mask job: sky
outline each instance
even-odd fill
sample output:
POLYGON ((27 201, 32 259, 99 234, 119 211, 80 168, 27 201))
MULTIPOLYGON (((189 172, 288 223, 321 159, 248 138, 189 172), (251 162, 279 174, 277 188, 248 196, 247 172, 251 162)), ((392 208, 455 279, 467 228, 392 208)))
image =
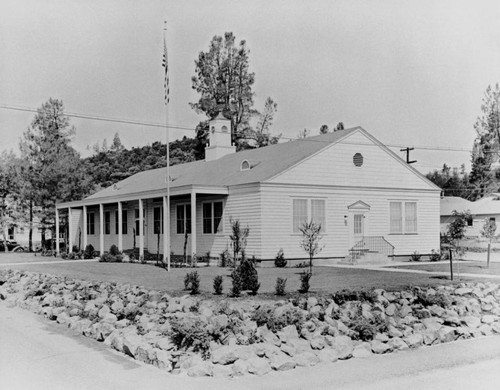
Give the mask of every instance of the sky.
MULTIPOLYGON (((0 150, 17 150, 20 137, 34 118, 35 113, 4 108, 17 107, 35 109, 51 98, 62 99, 67 113, 168 125, 179 128, 171 130, 170 138, 193 137, 196 123, 207 118, 194 112, 188 104, 199 99, 191 84, 199 51, 206 51, 213 36, 232 31, 238 40, 245 40, 250 51, 250 70, 255 72, 255 108, 261 111, 268 95, 279 104, 271 132, 292 138, 306 127, 315 136, 323 123, 332 128, 341 121, 348 127, 361 126, 403 157, 398 146, 416 147, 409 157, 418 161, 414 166, 424 173, 441 167, 443 163, 453 166, 470 165, 470 151, 475 135, 473 125, 480 113, 481 101, 487 86, 500 82, 500 2, 496 0, 377 0, 312 0, 308 1, 288 0, 144 0, 0 0, 0 150), (170 75, 170 102, 167 113, 164 103, 163 70, 162 65, 164 19, 168 22, 167 41, 170 75)), ((86 148, 106 139, 109 146, 116 132, 127 148, 166 140, 165 129, 156 127, 71 118, 76 130, 72 145, 85 157, 92 152, 86 148)))

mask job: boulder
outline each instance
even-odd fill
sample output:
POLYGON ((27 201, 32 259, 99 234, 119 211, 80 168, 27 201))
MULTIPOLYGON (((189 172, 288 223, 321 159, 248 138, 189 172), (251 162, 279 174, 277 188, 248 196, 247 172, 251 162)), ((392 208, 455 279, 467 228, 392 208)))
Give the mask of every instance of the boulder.
POLYGON ((191 377, 197 377, 212 376, 213 374, 213 369, 211 364, 207 361, 202 361, 197 364, 190 367, 187 371, 187 375, 191 377))
POLYGON ((352 354, 353 357, 358 358, 365 358, 370 356, 373 354, 370 343, 366 342, 361 342, 354 347, 352 354))
POLYGON ((455 328, 446 326, 443 326, 438 332, 440 341, 444 343, 454 341, 457 337, 457 335, 455 331, 455 328))
POLYGON ((232 366, 226 365, 228 366, 216 364, 212 364, 212 376, 215 377, 228 378, 234 376, 232 366))
POLYGON ((310 345, 312 349, 316 350, 320 350, 324 348, 326 343, 325 342, 325 338, 322 336, 314 336, 310 341, 310 345))
POLYGON ((157 347, 162 350, 166 351, 170 351, 174 349, 175 348, 175 344, 171 341, 170 337, 160 337, 156 342, 156 347, 157 347))
POLYGON ((325 349, 315 351, 315 353, 318 357, 321 363, 330 363, 335 362, 338 360, 338 356, 337 352, 332 349, 328 348, 323 348, 325 349))
POLYGON ((385 314, 389 316, 394 316, 396 312, 397 307, 396 306, 394 303, 390 303, 386 308, 385 310, 385 314))
POLYGON ((372 340, 371 344, 371 348, 374 353, 377 354, 382 354, 393 351, 392 350, 391 347, 388 343, 383 342, 379 340, 372 340))
POLYGON ((242 360, 240 359, 230 366, 232 371, 232 375, 235 376, 240 376, 245 375, 248 371, 248 364, 246 360, 242 360))
POLYGON ((296 354, 293 358, 296 363, 297 366, 307 367, 317 365, 320 361, 320 360, 317 355, 312 352, 301 352, 303 353, 296 354))
POLYGON ((286 343, 288 339, 295 339, 299 338, 299 335, 295 326, 293 325, 289 325, 277 332, 277 336, 279 337, 281 341, 286 343))
POLYGON ((473 316, 469 315, 471 316, 466 316, 461 319, 461 322, 465 325, 470 328, 477 328, 479 327, 481 323, 481 319, 477 317, 473 316))
POLYGON ((123 343, 123 352, 128 355, 135 358, 138 349, 142 344, 143 343, 142 338, 138 335, 133 333, 129 333, 125 335, 124 334, 123 343))
POLYGON ((401 338, 397 337, 392 339, 387 343, 391 349, 392 350, 405 350, 409 348, 408 346, 401 338))
POLYGON ((286 371, 295 368, 297 364, 296 363, 292 358, 287 355, 283 353, 279 353, 281 354, 276 354, 271 356, 269 360, 270 360, 270 365, 273 370, 280 371, 286 371))
POLYGON ((353 343, 350 337, 346 336, 337 336, 333 337, 326 338, 332 348, 337 352, 339 359, 346 359, 351 358, 354 347, 353 343))
POLYGON ((262 375, 269 373, 272 369, 270 365, 267 360, 262 358, 255 357, 246 361, 247 367, 247 371, 252 374, 261 376, 262 375))
POLYGON ((416 333, 415 333, 403 338, 403 339, 410 349, 411 348, 415 348, 421 346, 423 343, 423 338, 422 334, 416 333))
POLYGON ((481 318, 481 322, 487 324, 491 324, 494 322, 498 321, 499 317, 495 315, 491 315, 489 314, 487 315, 483 315, 481 318))
POLYGON ((230 364, 238 360, 238 357, 235 351, 235 348, 231 346, 221 346, 223 347, 219 348, 212 352, 212 357, 211 359, 212 363, 217 364, 225 365, 230 364))

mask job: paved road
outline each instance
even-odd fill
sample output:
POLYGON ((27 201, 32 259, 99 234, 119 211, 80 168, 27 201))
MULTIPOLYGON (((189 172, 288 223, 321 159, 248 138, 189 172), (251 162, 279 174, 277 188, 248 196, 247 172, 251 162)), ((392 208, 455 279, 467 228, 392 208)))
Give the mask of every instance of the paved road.
POLYGON ((232 379, 208 378, 191 378, 181 375, 173 376, 151 366, 140 364, 125 356, 109 349, 102 344, 75 334, 63 326, 48 321, 30 312, 16 308, 7 308, 4 303, 0 303, 0 389, 18 390, 103 389, 137 390, 142 389, 194 389, 215 390, 236 389, 382 389, 386 390, 417 389, 500 389, 500 337, 487 337, 363 359, 353 359, 329 365, 322 365, 306 369, 302 368, 282 373, 272 373, 263 377, 249 377, 232 379))

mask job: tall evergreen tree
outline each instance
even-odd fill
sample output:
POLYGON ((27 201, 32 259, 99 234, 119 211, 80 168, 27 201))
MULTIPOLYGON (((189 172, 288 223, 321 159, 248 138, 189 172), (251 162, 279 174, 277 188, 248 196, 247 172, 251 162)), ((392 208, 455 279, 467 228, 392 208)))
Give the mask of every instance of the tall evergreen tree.
POLYGON ((470 178, 471 184, 475 187, 472 196, 473 200, 481 197, 491 191, 497 191, 499 187, 498 182, 498 178, 493 164, 499 162, 500 152, 500 87, 498 83, 494 87, 488 86, 484 95, 481 107, 482 115, 478 117, 474 127, 476 135, 471 156, 472 164, 470 178))
POLYGON ((55 201, 66 201, 78 199, 85 195, 89 188, 89 182, 83 171, 79 155, 70 144, 72 136, 75 130, 70 124, 69 118, 64 115, 64 109, 62 101, 51 98, 39 108, 31 125, 24 133, 20 143, 21 154, 28 164, 29 178, 33 193, 34 204, 40 208, 39 216, 42 227, 42 245, 45 245, 45 228, 53 229, 55 220, 55 201))

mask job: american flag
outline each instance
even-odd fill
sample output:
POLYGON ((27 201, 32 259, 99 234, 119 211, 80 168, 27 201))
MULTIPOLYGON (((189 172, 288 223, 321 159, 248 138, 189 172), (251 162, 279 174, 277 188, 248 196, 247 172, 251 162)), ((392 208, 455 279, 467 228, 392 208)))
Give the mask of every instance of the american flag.
POLYGON ((165 105, 168 105, 169 101, 169 79, 168 60, 168 56, 166 42, 164 36, 164 46, 163 63, 162 65, 165 69, 165 78, 164 82, 165 92, 165 105))

